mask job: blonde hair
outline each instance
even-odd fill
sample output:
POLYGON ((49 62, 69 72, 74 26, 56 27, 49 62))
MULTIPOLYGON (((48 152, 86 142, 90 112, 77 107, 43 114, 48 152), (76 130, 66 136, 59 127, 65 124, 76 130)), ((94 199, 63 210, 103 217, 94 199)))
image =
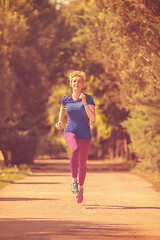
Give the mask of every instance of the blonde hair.
POLYGON ((81 71, 74 71, 69 74, 70 83, 71 83, 73 78, 76 76, 81 77, 83 81, 84 82, 85 82, 86 76, 85 72, 81 71))

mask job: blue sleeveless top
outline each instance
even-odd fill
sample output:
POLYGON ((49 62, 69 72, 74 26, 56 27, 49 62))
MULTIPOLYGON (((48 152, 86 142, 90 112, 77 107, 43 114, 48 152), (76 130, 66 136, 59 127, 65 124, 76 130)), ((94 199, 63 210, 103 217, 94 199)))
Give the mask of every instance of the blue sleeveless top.
MULTIPOLYGON (((82 102, 82 99, 78 98, 77 100, 73 100, 71 95, 68 96, 64 96, 61 101, 62 106, 66 109, 67 115, 67 122, 66 126, 64 130, 64 134, 70 132, 74 134, 79 138, 77 139, 91 139, 90 121, 85 110, 85 108, 82 102)), ((90 105, 95 105, 95 104, 91 95, 85 94, 86 98, 86 102, 90 105)))

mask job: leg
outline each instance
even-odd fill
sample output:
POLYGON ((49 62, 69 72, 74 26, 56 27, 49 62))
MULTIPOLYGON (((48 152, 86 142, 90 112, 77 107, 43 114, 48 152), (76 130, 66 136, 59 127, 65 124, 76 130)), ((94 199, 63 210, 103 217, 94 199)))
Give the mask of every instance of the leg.
POLYGON ((78 165, 79 153, 78 144, 78 140, 75 134, 71 133, 66 133, 65 135, 64 133, 64 138, 71 151, 70 160, 70 165, 72 176, 73 178, 77 178, 78 170, 78 165))
POLYGON ((83 186, 86 174, 87 162, 89 152, 91 144, 91 139, 80 139, 78 140, 79 154, 79 165, 78 169, 79 179, 79 187, 82 188, 83 188, 83 186))

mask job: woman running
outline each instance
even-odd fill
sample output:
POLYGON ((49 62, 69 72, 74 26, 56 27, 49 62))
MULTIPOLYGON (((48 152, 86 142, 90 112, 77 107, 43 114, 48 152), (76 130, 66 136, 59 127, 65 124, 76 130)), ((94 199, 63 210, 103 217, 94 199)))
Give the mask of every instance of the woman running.
POLYGON ((84 72, 80 71, 73 71, 69 76, 70 81, 70 85, 72 89, 72 94, 68 96, 64 96, 61 101, 61 105, 59 113, 59 120, 56 124, 56 129, 60 129, 62 125, 62 122, 66 112, 67 112, 67 123, 64 132, 64 138, 71 151, 70 160, 70 166, 73 180, 71 185, 71 189, 72 193, 77 193, 76 197, 77 203, 81 203, 83 200, 83 187, 85 179, 86 173, 86 168, 88 156, 91 144, 91 140, 90 119, 93 123, 95 120, 95 104, 91 95, 86 94, 82 93, 82 89, 84 88, 85 82, 86 77, 84 72))

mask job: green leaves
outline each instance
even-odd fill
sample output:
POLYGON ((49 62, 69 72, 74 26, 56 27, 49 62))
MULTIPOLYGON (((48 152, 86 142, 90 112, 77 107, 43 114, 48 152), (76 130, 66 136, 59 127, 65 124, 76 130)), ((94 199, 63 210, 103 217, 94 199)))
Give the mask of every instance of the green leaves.
POLYGON ((9 8, 9 6, 10 0, 1 0, 1 6, 6 10, 10 9, 9 8))
POLYGON ((63 82, 64 80, 62 77, 68 68, 68 64, 71 53, 69 41, 72 35, 72 30, 61 11, 56 9, 54 4, 49 3, 47 0, 39 2, 30 0, 28 1, 24 0, 22 1, 12 1, 8 10, 4 12, 3 5, 0 9, 0 38, 1 42, 0 49, 0 67, 1 77, 0 81, 1 85, 0 94, 0 131, 1 133, 0 146, 2 150, 11 150, 12 154, 12 164, 19 164, 22 162, 32 163, 37 147, 38 141, 46 135, 50 129, 48 120, 47 103, 51 91, 52 85, 55 85, 58 81, 63 82))
MULTIPOLYGON (((78 44, 78 47, 82 49, 86 59, 89 63, 86 69, 90 69, 89 73, 94 75, 90 83, 93 93, 97 99, 97 121, 95 125, 93 131, 99 141, 106 139, 107 133, 112 129, 120 127, 126 128, 131 140, 130 147, 131 151, 138 157, 145 158, 148 164, 150 160, 150 167, 158 161, 160 152, 157 146, 157 142, 159 138, 157 133, 160 131, 158 122, 159 110, 160 85, 159 78, 160 61, 159 54, 159 34, 160 24, 158 20, 155 16, 158 12, 158 1, 140 1, 136 0, 132 1, 117 0, 115 1, 97 0, 95 1, 88 1, 82 4, 78 4, 76 0, 77 6, 76 10, 72 9, 71 15, 74 16, 74 23, 72 23, 77 29, 76 37, 74 39, 74 45, 78 44), (89 67, 97 64, 98 67, 96 72, 95 68, 89 67)), ((77 50, 77 56, 81 56, 78 49, 77 50)))
MULTIPOLYGON (((95 150, 92 155, 96 156, 96 150, 101 149, 99 157, 105 157, 108 150, 109 138, 115 134, 117 139, 125 128, 131 139, 130 148, 135 155, 156 166, 160 153, 158 146, 160 128, 159 119, 159 106, 160 90, 159 71, 160 67, 159 32, 160 25, 158 16, 159 6, 157 0, 138 1, 122 0, 71 1, 70 4, 58 9, 48 1, 17 0, 19 1, 1 1, 0 14, 0 71, 1 75, 0 82, 1 86, 0 93, 0 117, 1 145, 5 145, 7 141, 10 148, 23 141, 25 147, 21 146, 25 150, 30 140, 36 148, 39 138, 42 145, 47 142, 46 148, 51 152, 54 144, 60 150, 66 149, 59 134, 53 127, 45 142, 44 134, 40 129, 52 124, 56 121, 57 115, 58 102, 63 95, 67 95, 70 91, 66 77, 69 71, 75 69, 81 69, 87 73, 86 91, 92 95, 96 102, 97 120, 92 126, 95 150), (12 144, 9 144, 10 134, 12 132, 12 144), (62 141, 63 148, 59 146, 62 141)), ((32 149, 34 154, 36 150, 32 149)))

